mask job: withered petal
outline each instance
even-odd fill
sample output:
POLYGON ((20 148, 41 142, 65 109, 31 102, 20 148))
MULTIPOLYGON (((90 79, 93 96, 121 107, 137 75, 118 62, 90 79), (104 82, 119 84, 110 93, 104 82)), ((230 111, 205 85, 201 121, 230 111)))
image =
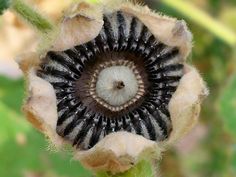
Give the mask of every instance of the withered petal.
MULTIPOLYGON (((75 148, 75 158, 81 161, 83 165, 90 169, 97 170, 106 170, 115 173, 127 170, 135 164, 141 159, 147 157, 152 157, 156 158, 160 157, 160 153, 166 146, 170 146, 179 139, 194 126, 199 115, 201 101, 209 93, 204 82, 195 68, 185 64, 185 72, 183 77, 181 78, 180 83, 170 101, 168 106, 173 127, 172 133, 166 141, 159 143, 144 138, 144 137, 126 132, 119 132, 113 133, 107 136, 90 149, 85 151, 81 151, 75 148)), ((68 49, 76 45, 83 44, 95 38, 99 33, 103 24, 103 19, 102 17, 104 12, 121 10, 136 17, 144 23, 153 34, 157 38, 163 43, 169 46, 178 47, 184 63, 191 50, 192 46, 192 37, 184 21, 181 21, 154 13, 148 7, 144 7, 127 2, 121 3, 116 3, 119 1, 109 1, 109 3, 94 5, 85 2, 77 4, 70 9, 63 20, 56 40, 52 42, 52 46, 49 50, 59 51, 68 49)), ((56 134, 57 113, 56 100, 55 92, 51 84, 37 76, 35 72, 40 63, 42 62, 38 54, 34 54, 27 56, 23 56, 23 60, 19 61, 20 67, 26 76, 28 97, 25 102, 24 109, 26 115, 31 123, 47 135, 53 143, 58 146, 68 143, 56 134)))

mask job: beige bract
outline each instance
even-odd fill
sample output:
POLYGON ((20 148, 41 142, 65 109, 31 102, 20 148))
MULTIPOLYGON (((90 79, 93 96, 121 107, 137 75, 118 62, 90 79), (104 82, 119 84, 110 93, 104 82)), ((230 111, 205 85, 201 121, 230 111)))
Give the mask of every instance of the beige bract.
MULTIPOLYGON (((51 84, 45 80, 37 76, 36 72, 46 53, 51 50, 58 51, 69 49, 76 45, 83 44, 95 38, 99 33, 103 25, 103 14, 106 13, 120 10, 138 18, 141 22, 145 24, 152 34, 163 43, 169 46, 177 47, 179 49, 183 64, 192 49, 192 38, 191 34, 188 30, 184 21, 160 15, 151 11, 148 7, 136 5, 126 2, 108 1, 107 3, 99 4, 91 4, 83 2, 73 5, 63 18, 58 35, 55 40, 50 43, 50 48, 44 50, 44 52, 24 55, 17 60, 24 74, 27 81, 27 98, 23 107, 26 116, 31 123, 48 137, 52 143, 58 148, 62 148, 68 142, 62 138, 56 133, 57 115, 56 97, 55 92, 51 84)), ((146 158, 159 158, 162 151, 167 147, 173 144, 192 128, 197 121, 199 115, 201 101, 207 96, 208 92, 204 82, 196 69, 184 63, 184 74, 180 81, 178 86, 169 103, 168 107, 172 123, 172 131, 168 139, 162 142, 157 143, 140 136, 123 131, 110 134, 96 144, 95 146, 88 150, 81 150, 75 149, 75 159, 80 160, 83 165, 89 169, 110 171, 114 173, 127 170, 134 165, 141 159, 146 158)))
MULTIPOLYGON (((0 33, 0 73, 14 78, 17 78, 21 76, 21 72, 17 68, 17 66, 13 59, 17 54, 18 56, 20 52, 25 51, 25 52, 34 51, 37 46, 38 41, 41 40, 37 36, 36 32, 32 30, 31 25, 25 24, 23 20, 15 14, 9 10, 6 10, 0 17, 1 24, 0 33)), ((27 0, 27 3, 36 5, 40 11, 49 15, 52 20, 58 21, 64 9, 70 5, 72 0, 60 0, 59 4, 57 0, 45 0, 43 1, 27 0)))

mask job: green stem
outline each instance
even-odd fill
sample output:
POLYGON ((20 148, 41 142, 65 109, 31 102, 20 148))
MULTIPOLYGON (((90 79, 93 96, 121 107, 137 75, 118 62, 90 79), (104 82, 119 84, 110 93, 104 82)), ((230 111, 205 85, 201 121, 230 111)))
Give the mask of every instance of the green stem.
POLYGON ((25 20, 40 32, 48 34, 46 33, 48 33, 54 29, 54 26, 46 19, 34 9, 25 3, 21 0, 12 0, 10 6, 11 4, 11 9, 25 20))
POLYGON ((111 174, 106 172, 99 172, 95 175, 98 177, 153 177, 155 176, 153 166, 151 162, 146 160, 143 160, 136 165, 127 171, 126 172, 114 175, 111 174))
POLYGON ((221 39, 229 45, 234 47, 236 44, 236 33, 231 30, 224 25, 220 23, 213 19, 213 18, 203 11, 195 7, 192 3, 188 1, 178 0, 162 0, 162 3, 176 10, 184 15, 197 24, 201 26, 209 31, 219 38, 221 39))

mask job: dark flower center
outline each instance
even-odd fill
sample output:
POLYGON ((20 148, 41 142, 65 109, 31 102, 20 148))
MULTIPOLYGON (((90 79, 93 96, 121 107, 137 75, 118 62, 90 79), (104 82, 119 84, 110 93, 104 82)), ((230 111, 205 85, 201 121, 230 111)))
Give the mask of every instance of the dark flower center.
POLYGON ((113 13, 104 15, 104 24, 98 36, 94 39, 82 45, 79 45, 64 51, 49 51, 44 59, 40 69, 38 71, 38 75, 52 84, 56 92, 58 113, 57 132, 59 135, 72 142, 73 145, 81 149, 88 149, 92 147, 107 135, 113 132, 122 131, 126 131, 143 136, 148 139, 158 141, 162 141, 168 138, 172 128, 170 116, 168 109, 168 104, 179 83, 183 73, 182 59, 177 48, 168 46, 160 42, 139 19, 127 13, 119 11, 113 13))

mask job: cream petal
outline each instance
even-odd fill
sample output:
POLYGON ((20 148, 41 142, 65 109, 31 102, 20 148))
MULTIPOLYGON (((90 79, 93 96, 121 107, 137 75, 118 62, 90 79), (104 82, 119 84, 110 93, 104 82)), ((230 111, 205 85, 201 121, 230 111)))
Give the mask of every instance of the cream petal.
POLYGON ((104 13, 111 12, 117 10, 121 10, 132 15, 137 17, 138 18, 147 26, 154 36, 158 39, 163 43, 169 46, 176 47, 180 48, 180 53, 184 61, 187 57, 191 51, 192 47, 192 35, 190 31, 188 29, 186 24, 184 20, 180 20, 159 14, 152 11, 146 6, 141 6, 137 4, 135 6, 133 3, 122 0, 122 4, 120 0, 108 0, 104 2, 104 13))
POLYGON ((27 87, 28 91, 28 95, 24 105, 23 108, 28 120, 38 129, 44 133, 56 147, 60 147, 63 143, 63 140, 57 135, 56 130, 57 118, 57 114, 56 97, 55 92, 51 84, 37 76, 33 67, 32 69, 30 69, 28 73, 27 80, 28 85, 27 87))
POLYGON ((60 27, 58 36, 56 36, 56 39, 52 46, 52 50, 54 50, 59 51, 68 49, 73 47, 87 42, 95 38, 99 33, 101 29, 103 24, 102 13, 99 7, 85 2, 75 4, 69 9, 64 18, 60 27))
POLYGON ((187 65, 185 65, 185 73, 181 80, 180 81, 179 85, 176 91, 172 97, 169 103, 169 109, 171 117, 173 128, 172 132, 168 140, 163 144, 170 145, 174 144, 177 140, 178 140, 185 134, 190 131, 197 122, 200 112, 200 107, 201 103, 206 96, 207 96, 209 92, 205 84, 205 83, 196 69, 191 66, 187 65))
POLYGON ((136 6, 126 6, 124 5, 120 8, 126 12, 138 17, 149 29, 155 37, 168 46, 177 47, 180 49, 180 55, 181 53, 183 59, 185 60, 189 54, 191 50, 192 46, 192 36, 188 29, 187 28, 186 24, 183 20, 179 20, 154 13, 152 13, 146 6, 145 10, 141 11, 137 8, 134 7, 136 6))
POLYGON ((25 54, 17 57, 16 61, 18 62, 20 69, 24 72, 26 80, 27 97, 23 106, 23 110, 29 122, 31 122, 35 127, 46 135, 54 145, 58 147, 63 144, 63 140, 56 134, 57 114, 56 97, 55 92, 51 84, 36 75, 36 70, 40 62, 39 56, 35 53, 25 54))
POLYGON ((31 68, 36 67, 38 66, 40 62, 40 58, 38 54, 36 52, 32 52, 30 53, 26 53, 19 55, 21 56, 16 57, 15 61, 16 61, 19 66, 19 67, 26 76, 27 76, 28 72, 31 68))
POLYGON ((89 169, 95 170, 102 170, 109 171, 113 173, 123 172, 123 171, 127 170, 137 163, 140 159, 157 158, 162 150, 156 146, 158 144, 141 136, 126 132, 116 132, 108 135, 92 148, 86 151, 78 151, 75 155, 75 159, 78 159, 83 165, 89 169))

